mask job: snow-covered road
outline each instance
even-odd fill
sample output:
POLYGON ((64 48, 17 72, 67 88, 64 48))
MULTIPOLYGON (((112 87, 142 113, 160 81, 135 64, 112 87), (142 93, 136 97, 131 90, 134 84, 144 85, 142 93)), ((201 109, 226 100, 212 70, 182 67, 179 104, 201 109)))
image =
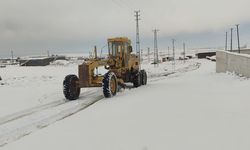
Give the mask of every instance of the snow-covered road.
POLYGON ((59 104, 55 103, 56 104, 55 106, 54 103, 49 103, 54 105, 52 105, 43 105, 48 107, 38 107, 37 109, 33 108, 29 110, 25 111, 27 112, 26 114, 24 110, 22 114, 14 113, 17 115, 12 115, 5 117, 7 121, 1 123, 0 128, 0 147, 5 145, 33 132, 37 130, 47 126, 59 120, 63 119, 80 111, 84 109, 93 104, 99 100, 103 98, 103 96, 100 89, 94 89, 87 93, 84 94, 86 95, 81 97, 81 99, 85 99, 83 100, 71 101, 59 104), (10 116, 11 120, 8 118, 10 116), (15 118, 12 117, 15 116, 15 118))
MULTIPOLYGON (((229 74, 219 74, 215 73, 215 63, 202 59, 199 63, 187 64, 191 66, 197 66, 201 65, 198 70, 190 69, 186 69, 191 67, 184 66, 175 69, 179 71, 166 77, 155 77, 151 78, 148 85, 135 89, 127 90, 110 99, 99 101, 93 105, 73 115, 35 132, 1 148, 5 150, 36 149, 36 150, 53 149, 67 150, 69 149, 80 150, 84 149, 93 150, 124 150, 126 149, 133 150, 167 149, 180 150, 184 149, 197 150, 203 149, 208 150, 222 150, 220 149, 230 150, 241 149, 246 150, 250 148, 250 103, 249 98, 250 80, 229 74), (184 74, 181 70, 186 70, 184 74)), ((148 72, 157 73, 157 68, 148 68, 148 72)), ((171 70, 171 66, 167 67, 159 66, 165 70, 171 70)), ((162 73, 159 68, 158 73, 162 73)))
MULTIPOLYGON (((100 88, 92 88, 90 89, 85 89, 82 93, 79 100, 77 101, 68 102, 64 100, 55 100, 57 101, 50 100, 51 102, 40 105, 23 110, 7 115, 3 115, 0 119, 0 146, 3 146, 21 138, 26 135, 28 135, 33 132, 37 130, 47 126, 57 121, 65 118, 87 107, 101 99, 103 99, 102 92, 100 88)), ((62 74, 57 74, 52 70, 57 68, 50 67, 48 68, 41 68, 44 70, 49 69, 48 76, 54 73, 54 77, 52 75, 51 78, 59 77, 56 81, 49 83, 45 79, 42 83, 40 79, 47 75, 37 73, 33 74, 30 70, 37 70, 37 68, 14 68, 10 67, 10 72, 17 70, 27 69, 30 71, 23 74, 21 78, 18 74, 11 78, 10 76, 5 82, 5 86, 0 87, 5 90, 6 88, 10 90, 19 86, 20 88, 27 84, 34 87, 38 84, 46 84, 46 86, 59 85, 59 80, 62 76, 62 74), (21 81, 17 81, 16 79, 21 79, 21 81), (30 80, 35 80, 31 83, 30 80)), ((152 68, 152 65, 144 65, 144 69, 148 70, 149 76, 149 82, 155 80, 159 80, 160 78, 164 78, 168 75, 176 74, 193 70, 199 68, 199 63, 191 61, 185 64, 180 62, 176 70, 170 70, 170 64, 166 63, 162 65, 158 68, 152 68)), ((45 98, 52 99, 58 95, 57 98, 58 99, 62 96, 61 92, 60 94, 53 94, 52 98, 49 96, 45 98)), ((54 91, 48 91, 44 88, 48 93, 54 91)), ((24 71, 19 71, 22 73, 24 71)), ((37 98, 40 99, 40 97, 37 98)), ((15 104, 12 105, 15 106, 15 104)))

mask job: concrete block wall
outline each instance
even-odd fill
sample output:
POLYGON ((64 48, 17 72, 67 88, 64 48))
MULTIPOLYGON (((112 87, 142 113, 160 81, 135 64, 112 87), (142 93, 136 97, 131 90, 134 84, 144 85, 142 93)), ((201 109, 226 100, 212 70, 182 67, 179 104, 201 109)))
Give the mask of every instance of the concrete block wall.
POLYGON ((250 77, 250 55, 246 54, 230 53, 232 52, 222 51, 217 51, 216 54, 216 71, 217 73, 226 72, 233 72, 237 74, 244 75, 242 76, 250 77))
MULTIPOLYGON (((241 54, 250 54, 250 49, 241 49, 241 54)), ((238 50, 234 50, 232 51, 238 53, 238 50)))

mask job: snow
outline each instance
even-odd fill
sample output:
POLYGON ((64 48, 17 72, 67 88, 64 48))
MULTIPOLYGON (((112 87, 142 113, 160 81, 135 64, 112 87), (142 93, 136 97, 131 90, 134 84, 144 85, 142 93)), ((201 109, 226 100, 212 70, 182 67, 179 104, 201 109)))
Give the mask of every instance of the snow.
POLYGON ((28 60, 42 60, 50 58, 47 56, 42 56, 40 57, 24 57, 21 59, 28 60))
POLYGON ((51 65, 60 66, 65 66, 73 63, 75 62, 71 62, 67 60, 58 60, 54 61, 50 63, 51 65))
POLYGON ((209 57, 211 56, 207 56, 206 59, 213 61, 216 61, 216 55, 213 56, 209 57))
MULTIPOLYGON (((52 149, 66 150, 71 149, 78 150, 82 149, 95 150, 121 150, 125 149, 134 150, 167 149, 214 150, 228 149, 226 150, 245 149, 249 149, 250 131, 249 127, 250 123, 250 107, 249 94, 250 82, 248 79, 239 77, 232 74, 219 74, 215 73, 215 63, 207 60, 187 60, 185 64, 183 61, 177 61, 175 66, 169 62, 161 64, 157 68, 152 65, 143 65, 142 67, 147 70, 149 77, 148 85, 133 89, 127 89, 110 99, 105 99, 98 101, 93 105, 75 114, 53 124, 48 123, 49 126, 41 129, 36 129, 29 135, 6 145, 1 149, 6 150, 35 149, 37 150, 52 149)), ((76 63, 64 66, 32 67, 28 68, 16 67, 8 67, 0 70, 3 81, 6 85, 0 86, 0 93, 1 97, 0 106, 1 110, 0 115, 4 116, 11 113, 20 111, 27 108, 56 101, 64 101, 61 89, 61 83, 65 74, 77 72, 76 63), (32 94, 28 91, 32 89, 32 94)), ((45 119, 57 111, 64 110, 62 107, 70 108, 63 105, 58 109, 39 111, 33 116, 25 121, 29 124, 36 123, 42 118, 39 114, 44 114, 45 119)), ((84 96, 86 91, 82 91, 80 100, 75 102, 83 103, 88 98, 84 96)), ((94 96, 102 95, 101 91, 96 90, 94 96)), ((10 126, 5 126, 6 129, 10 128, 10 126)), ((25 126, 23 121, 20 123, 25 126)))
POLYGON ((84 109, 93 104, 97 101, 103 98, 104 97, 99 95, 97 96, 90 93, 85 99, 84 101, 72 101, 65 103, 59 104, 49 107, 46 108, 48 109, 43 109, 32 112, 31 115, 29 115, 25 116, 25 115, 14 118, 11 120, 6 120, 5 122, 1 122, 0 131, 0 145, 2 146, 9 143, 14 141, 39 129, 43 128, 53 123, 78 112, 84 109))
POLYGON ((28 67, 12 66, 8 66, 5 68, 0 68, 0 75, 3 79, 0 83, 0 93, 1 97, 0 104, 0 117, 32 107, 34 107, 38 105, 42 105, 54 101, 64 101, 64 98, 62 94, 62 82, 65 76, 70 73, 76 74, 78 69, 76 64, 65 66, 58 66, 36 67, 28 67))

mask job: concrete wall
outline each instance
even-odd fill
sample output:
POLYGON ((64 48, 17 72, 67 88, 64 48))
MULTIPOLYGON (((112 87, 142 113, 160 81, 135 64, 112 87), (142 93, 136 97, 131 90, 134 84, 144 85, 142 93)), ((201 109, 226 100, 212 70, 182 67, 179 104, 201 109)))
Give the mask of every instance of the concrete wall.
MULTIPOLYGON (((243 54, 250 54, 250 49, 242 49, 241 52, 243 54)), ((232 51, 238 53, 238 50, 234 50, 232 51)))
POLYGON ((242 54, 234 53, 223 51, 217 51, 216 54, 216 71, 217 73, 226 72, 233 72, 237 74, 240 74, 247 77, 250 77, 250 55, 246 54, 242 54))

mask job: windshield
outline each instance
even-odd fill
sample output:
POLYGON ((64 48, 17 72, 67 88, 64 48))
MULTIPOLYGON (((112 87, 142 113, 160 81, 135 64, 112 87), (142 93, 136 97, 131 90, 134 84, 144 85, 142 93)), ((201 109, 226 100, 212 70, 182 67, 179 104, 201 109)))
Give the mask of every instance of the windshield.
POLYGON ((110 42, 108 43, 109 49, 109 54, 113 56, 117 56, 122 52, 123 44, 120 42, 110 42))

